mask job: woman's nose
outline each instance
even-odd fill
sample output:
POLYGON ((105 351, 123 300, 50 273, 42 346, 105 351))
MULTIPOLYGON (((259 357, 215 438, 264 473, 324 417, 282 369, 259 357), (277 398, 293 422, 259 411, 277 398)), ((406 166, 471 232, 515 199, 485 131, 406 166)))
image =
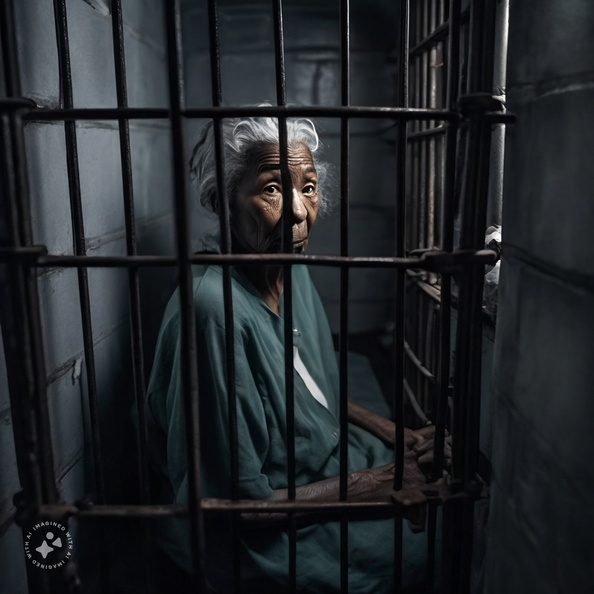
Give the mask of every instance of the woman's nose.
POLYGON ((292 206, 293 216, 296 222, 300 223, 306 219, 307 215, 307 211, 304 204, 304 200, 302 195, 293 187, 292 196, 292 206))

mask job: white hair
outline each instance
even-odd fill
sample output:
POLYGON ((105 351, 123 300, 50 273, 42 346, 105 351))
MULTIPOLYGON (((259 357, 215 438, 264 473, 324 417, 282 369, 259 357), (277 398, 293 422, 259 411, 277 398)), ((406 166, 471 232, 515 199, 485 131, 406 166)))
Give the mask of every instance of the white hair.
MULTIPOLYGON (((227 201, 232 202, 236 195, 238 185, 247 170, 251 151, 263 145, 279 143, 278 119, 271 117, 246 117, 244 118, 227 118, 222 121, 222 128, 226 193, 227 201)), ((201 131, 199 139, 192 152, 189 162, 191 180, 203 206, 218 214, 220 197, 217 192, 213 122, 209 121, 201 131)), ((325 163, 317 161, 316 154, 322 146, 312 120, 301 118, 287 118, 287 142, 289 146, 296 143, 305 144, 311 152, 318 175, 318 190, 320 198, 320 213, 329 210, 329 202, 326 196, 326 184, 328 180, 329 166, 325 163)), ((258 106, 268 106, 267 103, 258 106)))

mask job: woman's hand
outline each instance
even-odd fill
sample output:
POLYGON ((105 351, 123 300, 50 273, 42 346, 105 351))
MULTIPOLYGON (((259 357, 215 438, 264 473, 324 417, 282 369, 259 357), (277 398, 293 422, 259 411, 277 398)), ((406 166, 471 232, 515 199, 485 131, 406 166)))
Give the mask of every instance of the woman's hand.
MULTIPOLYGON (((347 475, 347 499, 352 502, 381 502, 396 503, 394 487, 395 462, 377 467, 353 472, 347 475)), ((424 530, 425 505, 426 499, 422 491, 427 488, 426 478, 417 464, 416 454, 411 450, 405 454, 404 459, 402 493, 406 491, 406 501, 399 501, 402 517, 410 521, 412 531, 424 530)), ((320 481, 301 486, 296 489, 296 500, 305 500, 315 502, 336 502, 339 498, 340 477, 334 477, 320 481)), ((242 513, 242 519, 247 527, 255 528, 278 527, 286 528, 288 524, 286 513, 242 513)), ((299 512, 296 517, 297 523, 300 527, 329 520, 323 513, 309 512, 299 512)), ((286 500, 288 496, 286 488, 273 491, 273 500, 286 500)))
MULTIPOLYGON (((393 446, 395 445, 396 428, 394 422, 368 410, 354 402, 349 400, 348 405, 348 416, 350 422, 368 431, 385 442, 393 446)), ((404 439, 405 453, 414 452, 418 464, 425 468, 432 464, 434 456, 435 425, 428 425, 419 429, 415 430, 404 427, 404 439)), ((444 463, 447 468, 451 460, 451 442, 448 435, 444 445, 444 463)))

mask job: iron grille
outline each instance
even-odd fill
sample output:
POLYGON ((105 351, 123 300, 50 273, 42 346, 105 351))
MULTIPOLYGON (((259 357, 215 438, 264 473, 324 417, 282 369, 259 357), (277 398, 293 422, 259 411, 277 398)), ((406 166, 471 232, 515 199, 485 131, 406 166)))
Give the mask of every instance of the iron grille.
MULTIPOLYGON (((342 520, 342 560, 347 559, 349 514, 353 512, 392 514, 397 537, 403 533, 397 507, 354 503, 346 499, 346 431, 341 432, 341 494, 336 504, 317 504, 295 500, 291 279, 292 264, 340 268, 340 426, 347 426, 348 272, 357 266, 393 269, 396 279, 393 311, 394 417, 396 424, 396 460, 403 459, 405 406, 408 393, 437 427, 434 476, 441 476, 445 430, 452 432, 454 448, 450 485, 428 494, 429 584, 438 569, 441 592, 468 592, 473 502, 481 488, 477 473, 480 372, 480 312, 483 265, 493 261, 494 253, 481 250, 485 225, 491 124, 511 121, 491 95, 495 0, 472 0, 465 10, 459 0, 401 0, 398 39, 398 106, 369 108, 350 104, 350 0, 341 0, 341 106, 287 106, 282 1, 271 0, 275 37, 277 106, 263 107, 223 107, 216 0, 207 1, 212 85, 211 108, 186 107, 183 92, 180 9, 178 0, 164 1, 170 108, 129 107, 121 0, 111 1, 117 108, 85 109, 74 108, 66 0, 53 1, 60 71, 62 104, 56 108, 41 107, 21 96, 12 2, 2 2, 2 50, 6 95, 0 102, 2 125, 1 162, 4 199, 1 254, 5 280, 2 295, 2 323, 21 490, 17 498, 17 521, 24 527, 43 519, 66 521, 73 516, 86 523, 109 518, 152 518, 178 514, 190 519, 196 591, 204 591, 204 514, 227 513, 236 520, 240 511, 287 513, 290 527, 291 553, 287 572, 295 590, 297 565, 295 513, 308 509, 336 516, 342 520), (220 124, 224 118, 248 115, 271 116, 279 120, 281 163, 287 161, 286 119, 296 115, 339 119, 341 134, 340 254, 330 256, 292 255, 288 247, 279 255, 240 255, 231 253, 229 213, 225 207, 221 217, 222 255, 192 254, 184 137, 186 120, 208 117, 214 121, 218 188, 224 191, 220 124), (234 388, 233 315, 231 295, 231 266, 267 262, 283 264, 285 281, 284 324, 288 443, 288 502, 238 502, 236 488, 229 501, 201 499, 198 427, 198 387, 194 336, 191 264, 216 262, 223 266, 232 465, 237 478, 238 451, 234 388), (138 271, 146 267, 175 267, 178 272, 181 301, 183 370, 191 505, 151 505, 144 415, 145 375, 138 271), (62 502, 56 486, 50 431, 37 274, 48 268, 76 269, 81 313, 96 499, 92 502, 62 502), (126 505, 107 502, 94 357, 92 318, 88 272, 94 268, 124 268, 128 273, 135 395, 139 424, 140 495, 137 503, 126 505), (358 257, 349 251, 349 123, 356 118, 390 119, 396 126, 396 246, 391 257, 358 257), (77 122, 109 120, 118 123, 126 229, 126 256, 91 256, 86 251, 77 144, 77 122), (136 246, 129 122, 138 119, 168 120, 171 131, 175 210, 176 256, 139 256, 136 246), (74 244, 73 255, 56 255, 33 243, 23 129, 30 122, 63 121, 74 244), (451 318, 453 274, 459 286, 456 360, 452 378, 451 318), (443 506, 441 568, 436 568, 437 507, 443 506), (457 215, 461 221, 461 235, 455 243, 454 224, 457 215)), ((51 575, 28 568, 30 592, 75 591, 79 586, 72 564, 51 575)), ((290 237, 290 200, 284 200, 285 239, 290 237)), ((396 546, 394 573, 399 576, 403 552, 396 546)), ((103 589, 109 591, 108 566, 102 561, 103 589)), ((348 591, 346 562, 342 563, 342 591, 348 591)), ((394 488, 402 487, 402 467, 397 465, 394 488)), ((240 585, 240 566, 235 564, 235 581, 240 585)))

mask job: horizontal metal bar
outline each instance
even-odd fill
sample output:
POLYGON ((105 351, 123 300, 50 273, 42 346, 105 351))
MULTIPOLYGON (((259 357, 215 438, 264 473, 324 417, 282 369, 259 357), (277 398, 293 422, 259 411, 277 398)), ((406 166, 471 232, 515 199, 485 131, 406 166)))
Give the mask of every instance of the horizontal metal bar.
MULTIPOLYGON (((396 268, 395 269, 417 268, 437 272, 475 265, 494 264, 498 257, 493 250, 460 250, 450 253, 437 251, 428 251, 417 257, 352 257, 321 255, 283 254, 194 254, 188 260, 193 264, 235 264, 250 265, 273 264, 302 264, 324 266, 396 268)), ((41 268, 62 267, 120 267, 171 266, 179 264, 175 256, 94 256, 56 255, 38 256, 42 247, 33 245, 31 248, 11 249, 0 249, 0 261, 15 258, 21 259, 28 265, 41 268)))
MULTIPOLYGON (((328 117, 379 118, 405 120, 458 120, 460 115, 456 112, 439 109, 432 109, 389 107, 333 106, 268 106, 264 107, 244 106, 242 107, 227 107, 187 108, 180 110, 182 115, 189 118, 211 118, 218 119, 234 117, 328 117)), ((115 108, 35 109, 24 115, 24 119, 41 121, 58 120, 73 120, 168 119, 170 115, 169 109, 159 108, 129 108, 115 108)))
POLYGON ((447 38, 449 31, 449 21, 447 21, 439 26, 426 37, 419 42, 415 47, 410 50, 410 58, 414 58, 424 50, 447 38))
MULTIPOLYGON (((482 485, 477 476, 476 481, 465 484, 457 483, 438 485, 422 485, 415 489, 405 489, 392 493, 391 500, 387 499, 375 501, 334 501, 330 502, 307 500, 236 500, 212 498, 200 498, 199 506, 202 511, 208 513, 278 513, 301 512, 341 512, 349 510, 393 510, 396 515, 402 507, 413 507, 418 504, 408 504, 412 492, 421 493, 427 501, 442 503, 455 499, 480 496, 482 485)), ((81 508, 72 504, 44 504, 39 509, 39 519, 57 519, 72 516, 94 518, 117 517, 139 518, 166 517, 173 516, 181 517, 189 515, 189 506, 177 504, 157 505, 93 505, 81 508)))
POLYGON ((35 108, 36 104, 30 99, 23 97, 4 97, 0 99, 0 111, 25 110, 29 110, 35 108))
POLYGON ((145 119, 149 120, 156 119, 168 120, 170 117, 170 113, 169 109, 163 108, 135 108, 131 107, 113 108, 82 108, 60 109, 48 109, 40 107, 34 109, 23 115, 23 120, 42 121, 96 120, 124 120, 145 119))
POLYGON ((440 126, 428 129, 414 132, 410 132, 407 136, 408 141, 414 141, 429 137, 432 137, 444 134, 447 132, 448 128, 447 126, 440 126))
MULTIPOLYGON (((389 119, 399 121, 458 121, 462 118, 459 112, 441 109, 384 107, 335 106, 331 107, 319 106, 294 106, 288 107, 278 106, 256 107, 189 108, 181 110, 181 115, 187 118, 212 118, 216 120, 237 117, 319 117, 324 118, 339 117, 379 119, 389 119)), ((41 109, 32 109, 23 115, 23 119, 27 121, 117 120, 158 119, 165 120, 170 118, 169 110, 161 108, 74 108, 53 110, 41 109)), ((473 116, 495 123, 512 123, 516 120, 514 114, 492 111, 487 111, 473 116)), ((21 109, 27 109, 26 104, 22 104, 21 109)))

